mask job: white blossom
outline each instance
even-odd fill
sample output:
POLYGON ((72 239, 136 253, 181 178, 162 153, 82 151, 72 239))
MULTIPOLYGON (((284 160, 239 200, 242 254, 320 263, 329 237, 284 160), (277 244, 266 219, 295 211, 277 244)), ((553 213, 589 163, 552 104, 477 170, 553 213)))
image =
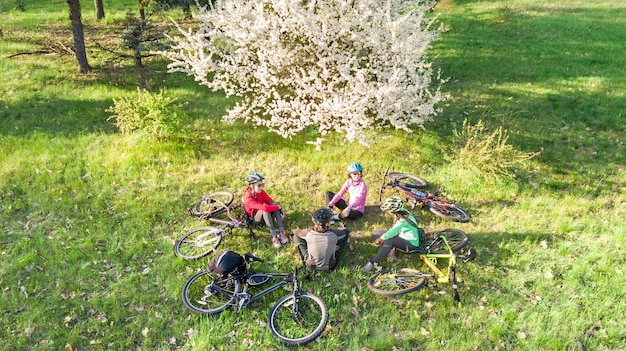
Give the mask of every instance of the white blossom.
POLYGON ((184 29, 177 25, 181 36, 169 37, 174 44, 168 51, 162 52, 171 62, 168 66, 170 72, 184 72, 212 90, 222 90, 229 96, 240 97, 224 118, 225 122, 238 119, 264 126, 287 139, 313 125, 322 137, 332 131, 344 133, 349 141, 367 142, 364 131, 376 127, 390 126, 410 132, 412 126, 420 127, 440 112, 435 105, 448 98, 448 94, 440 92, 439 72, 433 82, 433 68, 427 60, 427 51, 432 41, 437 39, 440 29, 433 29, 436 20, 427 16, 428 4, 412 0, 217 0, 212 8, 201 8, 194 16, 200 25, 196 30, 184 29))

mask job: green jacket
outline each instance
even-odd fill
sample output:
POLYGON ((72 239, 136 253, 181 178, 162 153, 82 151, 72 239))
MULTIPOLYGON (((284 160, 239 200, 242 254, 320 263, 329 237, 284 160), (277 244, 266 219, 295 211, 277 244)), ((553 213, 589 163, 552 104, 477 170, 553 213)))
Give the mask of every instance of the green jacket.
MULTIPOLYGON (((395 223, 393 227, 383 234, 381 237, 383 240, 387 240, 397 236, 408 241, 413 245, 417 247, 420 243, 419 239, 420 239, 419 229, 413 225, 403 218, 395 223)), ((409 214, 408 217, 413 223, 417 224, 417 221, 413 215, 409 214)))

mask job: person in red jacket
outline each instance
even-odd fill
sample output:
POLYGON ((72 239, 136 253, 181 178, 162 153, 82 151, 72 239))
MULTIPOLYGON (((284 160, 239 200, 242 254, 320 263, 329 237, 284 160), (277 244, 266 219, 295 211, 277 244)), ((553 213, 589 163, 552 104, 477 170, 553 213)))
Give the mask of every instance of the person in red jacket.
POLYGON ((243 203, 244 209, 251 218, 257 223, 265 223, 269 229, 272 237, 272 242, 275 248, 279 248, 288 242, 283 223, 284 211, 281 206, 270 197, 263 189, 263 177, 257 173, 253 173, 245 177, 245 180, 248 185, 244 192, 243 203))

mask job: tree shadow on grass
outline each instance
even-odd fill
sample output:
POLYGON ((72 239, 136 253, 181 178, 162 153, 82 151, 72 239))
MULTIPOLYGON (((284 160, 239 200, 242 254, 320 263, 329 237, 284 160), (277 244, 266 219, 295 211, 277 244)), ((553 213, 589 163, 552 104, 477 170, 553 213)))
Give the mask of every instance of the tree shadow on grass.
MULTIPOLYGON (((626 100, 612 89, 623 87, 626 79, 622 71, 615 71, 619 64, 620 43, 626 40, 626 28, 623 24, 623 10, 613 8, 553 6, 549 5, 520 8, 510 5, 503 5, 509 15, 498 19, 498 10, 468 7, 466 11, 453 16, 443 16, 442 22, 449 29, 434 46, 437 53, 436 61, 450 80, 444 87, 454 95, 454 102, 444 110, 459 126, 466 117, 472 124, 481 118, 491 130, 503 125, 509 132, 509 143, 522 151, 533 152, 542 151, 535 161, 544 163, 545 169, 568 176, 586 169, 612 173, 614 165, 626 163, 626 149, 617 136, 623 134, 626 128, 622 114, 626 107, 626 100)), ((574 185, 561 182, 551 186, 562 190, 574 185)), ((461 6, 474 2, 457 0, 453 4, 461 6)))

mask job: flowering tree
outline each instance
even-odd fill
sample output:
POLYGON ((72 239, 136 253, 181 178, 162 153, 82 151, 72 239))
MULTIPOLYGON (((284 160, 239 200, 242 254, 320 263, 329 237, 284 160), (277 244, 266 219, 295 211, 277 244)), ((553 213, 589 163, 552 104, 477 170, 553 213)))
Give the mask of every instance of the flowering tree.
POLYGON ((333 130, 345 134, 348 140, 368 143, 364 131, 376 127, 390 126, 410 132, 410 126, 421 126, 439 112, 434 106, 449 97, 440 91, 439 72, 433 89, 433 68, 427 61, 427 50, 439 34, 439 29, 434 29, 434 19, 425 16, 430 6, 419 0, 217 0, 212 8, 203 8, 194 16, 201 23, 198 30, 178 28, 182 36, 170 38, 174 44, 169 51, 159 52, 172 61, 168 66, 170 72, 182 72, 194 76, 196 80, 214 90, 223 90, 229 96, 241 97, 224 119, 230 121, 240 119, 262 125, 284 137, 290 137, 310 126, 315 126, 320 134, 324 135, 333 130))

